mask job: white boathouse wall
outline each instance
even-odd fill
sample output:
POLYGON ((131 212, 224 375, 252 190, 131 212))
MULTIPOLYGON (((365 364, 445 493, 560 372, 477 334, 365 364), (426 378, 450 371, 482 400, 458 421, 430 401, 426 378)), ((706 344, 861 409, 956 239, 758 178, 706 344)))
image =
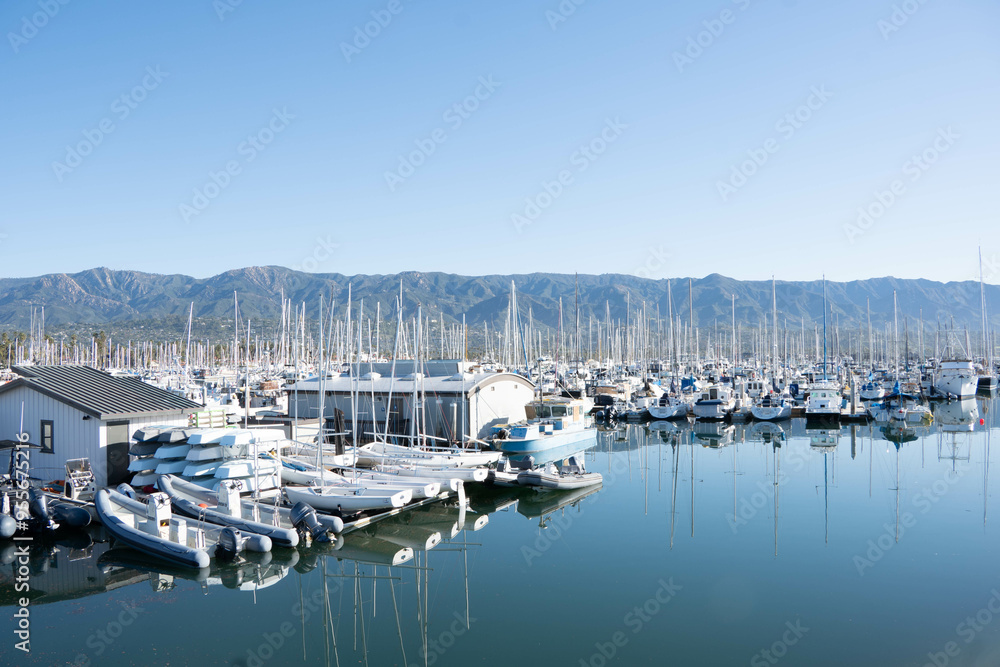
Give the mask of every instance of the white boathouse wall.
POLYGON ((138 428, 156 425, 187 427, 188 419, 184 414, 161 415, 153 414, 121 418, 100 419, 29 387, 23 386, 6 392, 0 399, 0 439, 15 439, 21 430, 23 404, 23 430, 32 444, 41 445, 41 420, 53 421, 53 453, 44 453, 35 449, 30 450, 31 476, 46 481, 65 478, 65 462, 70 459, 85 458, 89 459, 98 487, 107 486, 107 463, 108 423, 128 421, 127 433, 130 440, 138 428))

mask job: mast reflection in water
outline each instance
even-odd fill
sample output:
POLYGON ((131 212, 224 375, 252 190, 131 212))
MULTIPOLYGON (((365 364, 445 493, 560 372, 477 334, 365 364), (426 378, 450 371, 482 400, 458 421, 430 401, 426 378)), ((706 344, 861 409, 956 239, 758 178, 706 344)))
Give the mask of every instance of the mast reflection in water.
MULTIPOLYGON (((640 424, 603 429, 586 455, 587 469, 604 475, 603 486, 576 492, 470 487, 468 507, 432 504, 374 524, 321 548, 282 550, 197 574, 166 568, 122 547, 111 548, 99 529, 31 545, 32 652, 24 664, 371 665, 431 665, 590 664, 612 645, 617 664, 745 665, 781 640, 789 624, 809 630, 783 649, 786 665, 924 665, 955 642, 950 664, 1000 664, 1000 625, 982 613, 972 637, 955 631, 968 617, 977 618, 1000 586, 1000 526, 991 521, 993 400, 935 403, 933 422, 808 427, 805 422, 691 425, 685 422, 640 424), (652 604, 663 580, 681 586, 668 605, 652 604), (118 622, 132 608, 129 625, 118 622)), ((14 605, 14 563, 9 545, 1 551, 3 604, 14 605)))

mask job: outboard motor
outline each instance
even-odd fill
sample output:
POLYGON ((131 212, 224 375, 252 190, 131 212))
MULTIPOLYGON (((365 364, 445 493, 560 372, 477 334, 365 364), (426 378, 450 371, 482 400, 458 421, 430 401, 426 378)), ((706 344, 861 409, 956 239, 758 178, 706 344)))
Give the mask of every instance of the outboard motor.
POLYGON ((33 488, 29 488, 28 492, 29 506, 29 510, 35 521, 34 529, 54 529, 58 527, 56 523, 52 520, 48 507, 46 496, 37 494, 33 488))
POLYGON ((243 540, 241 532, 230 526, 226 526, 221 530, 218 543, 216 550, 216 557, 227 559, 232 559, 242 551, 243 545, 243 540))
POLYGON ((33 488, 29 488, 28 492, 29 504, 29 510, 33 516, 44 521, 51 520, 48 509, 47 498, 43 495, 38 495, 33 488))
POLYGON ((246 579, 242 568, 227 568, 220 573, 220 578, 224 587, 231 589, 239 589, 246 579))
POLYGON ((308 536, 314 541, 319 542, 331 542, 331 537, 328 530, 319 521, 315 509, 303 502, 298 502, 290 511, 289 516, 293 525, 303 537, 308 536))
POLYGON ((314 551, 307 551, 296 563, 294 566, 295 571, 301 574, 306 574, 316 568, 319 563, 320 555, 314 551))

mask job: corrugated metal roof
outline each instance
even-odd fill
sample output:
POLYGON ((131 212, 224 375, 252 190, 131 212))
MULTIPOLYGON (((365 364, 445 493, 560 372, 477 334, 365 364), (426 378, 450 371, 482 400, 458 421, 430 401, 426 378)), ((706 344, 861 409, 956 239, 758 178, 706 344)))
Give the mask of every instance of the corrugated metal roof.
POLYGON ((12 369, 21 377, 0 387, 0 393, 21 386, 28 386, 100 418, 132 416, 142 414, 173 412, 196 409, 202 406, 187 399, 146 383, 137 378, 116 377, 89 367, 73 365, 51 366, 17 366, 12 369))

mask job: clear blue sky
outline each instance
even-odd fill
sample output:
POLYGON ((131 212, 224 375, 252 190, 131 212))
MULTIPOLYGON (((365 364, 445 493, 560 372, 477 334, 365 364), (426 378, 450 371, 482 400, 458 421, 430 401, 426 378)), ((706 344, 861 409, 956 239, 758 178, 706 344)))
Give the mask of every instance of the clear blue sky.
POLYGON ((976 276, 976 245, 982 243, 988 281, 1000 283, 1000 122, 1000 6, 987 0, 907 1, 912 14, 893 17, 893 1, 865 0, 819 3, 792 0, 586 1, 564 18, 558 1, 463 2, 448 0, 251 2, 109 3, 10 0, 2 4, 0 164, 4 276, 29 276, 101 266, 204 277, 242 266, 271 264, 346 274, 437 270, 465 274, 534 272, 633 273, 658 278, 721 273, 743 279, 852 279, 887 275, 961 281, 976 276), (435 148, 410 172, 399 164, 419 143, 435 148), (859 206, 879 212, 879 192, 888 206, 865 227, 857 225, 859 206), (745 184, 731 172, 755 153, 763 165, 748 164, 745 184), (535 213, 525 199, 547 206, 528 225, 511 218, 535 213), (231 164, 238 173, 216 177, 227 186, 216 189, 209 176, 231 164), (934 164, 910 162, 926 151, 934 164), (79 162, 66 153, 83 143, 79 162))

